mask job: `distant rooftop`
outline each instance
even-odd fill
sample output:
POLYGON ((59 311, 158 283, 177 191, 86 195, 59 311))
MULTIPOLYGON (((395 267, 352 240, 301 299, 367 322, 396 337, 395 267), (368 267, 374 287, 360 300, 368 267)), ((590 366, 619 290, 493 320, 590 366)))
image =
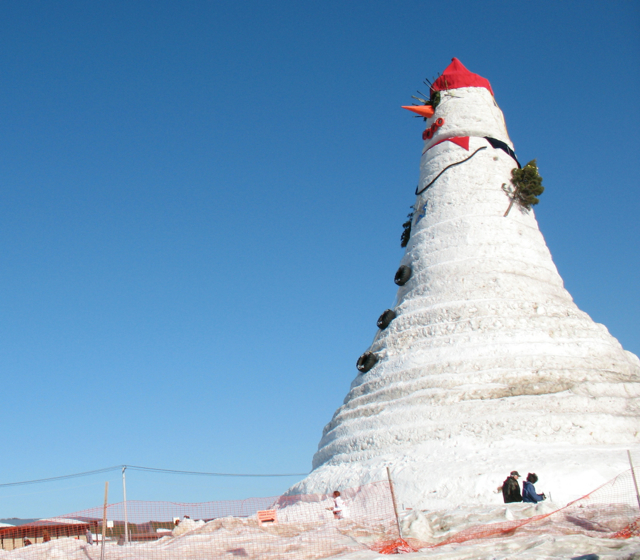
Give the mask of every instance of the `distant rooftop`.
POLYGON ((19 526, 37 521, 40 519, 38 518, 31 518, 27 519, 15 518, 7 518, 3 519, 0 519, 0 526, 19 526))

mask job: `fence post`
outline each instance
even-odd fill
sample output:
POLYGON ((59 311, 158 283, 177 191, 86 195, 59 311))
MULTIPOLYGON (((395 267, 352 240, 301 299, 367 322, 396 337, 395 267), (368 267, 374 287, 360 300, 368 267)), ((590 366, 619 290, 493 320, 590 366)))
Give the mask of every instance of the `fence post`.
POLYGON ((630 453, 630 450, 627 450, 628 459, 630 464, 631 470, 632 475, 636 493, 636 495, 639 507, 640 507, 640 494, 638 490, 638 486, 632 461, 630 453))
POLYGON ((397 505, 395 495, 393 482, 391 476, 389 467, 386 467, 390 488, 396 520, 398 530, 400 538, 403 538, 398 516, 397 505))
POLYGON ((103 512, 102 525, 102 533, 101 556, 101 560, 104 560, 105 550, 106 525, 107 510, 108 498, 108 488, 110 482, 106 481, 105 486, 105 492, 103 512))

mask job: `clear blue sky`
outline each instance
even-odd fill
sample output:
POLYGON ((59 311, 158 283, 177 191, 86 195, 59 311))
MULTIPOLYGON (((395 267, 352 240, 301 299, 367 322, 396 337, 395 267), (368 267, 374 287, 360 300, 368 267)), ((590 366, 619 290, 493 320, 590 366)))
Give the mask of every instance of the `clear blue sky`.
MULTIPOLYGON (((56 476, 124 463, 173 469, 244 473, 307 473, 323 429, 356 377, 355 361, 371 342, 377 316, 395 300, 393 277, 403 252, 398 241, 418 177, 422 122, 399 108, 455 57, 491 82, 521 162, 537 158, 546 189, 535 212, 556 264, 577 304, 618 338, 626 349, 640 354, 640 183, 639 179, 640 3, 636 1, 588 2, 351 2, 161 1, 61 2, 25 0, 0 4, 0 178, 0 310, 1 421, 3 437, 0 483, 56 476)), ((193 502, 278 494, 298 479, 220 479, 130 473, 128 499, 193 502)), ((0 488, 0 517, 55 515, 101 504, 104 480, 112 480, 111 500, 121 500, 118 472, 57 483, 0 488)))

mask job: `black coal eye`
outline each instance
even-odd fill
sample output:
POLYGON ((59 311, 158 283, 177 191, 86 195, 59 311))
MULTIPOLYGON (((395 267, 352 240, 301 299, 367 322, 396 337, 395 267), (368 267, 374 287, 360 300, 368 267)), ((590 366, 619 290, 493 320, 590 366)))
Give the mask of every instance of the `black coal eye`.
POLYGON ((437 107, 440 102, 441 98, 441 95, 439 91, 435 91, 431 94, 430 103, 434 109, 437 107))

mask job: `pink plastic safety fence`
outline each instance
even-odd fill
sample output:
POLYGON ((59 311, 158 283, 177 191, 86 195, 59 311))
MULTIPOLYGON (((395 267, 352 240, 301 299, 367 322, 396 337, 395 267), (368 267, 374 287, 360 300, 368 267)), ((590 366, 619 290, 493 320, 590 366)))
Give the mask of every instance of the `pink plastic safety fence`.
POLYGON ((337 557, 349 553, 368 549, 384 554, 401 554, 452 544, 469 544, 490 539, 507 539, 515 535, 583 535, 600 538, 623 539, 640 536, 640 508, 631 471, 627 471, 590 493, 560 509, 525 519, 476 525, 431 542, 422 542, 399 534, 389 485, 387 481, 341 490, 345 508, 341 519, 336 518, 331 510, 335 502, 329 494, 309 494, 191 504, 131 501, 109 505, 106 514, 107 521, 103 528, 103 507, 97 507, 20 526, 0 529, 0 548, 0 559, 33 560, 60 558, 75 560, 192 560, 219 558, 238 558, 268 560, 306 560, 337 557))
MULTIPOLYGON (((437 542, 423 542, 408 538, 407 542, 414 550, 440 547, 445 545, 466 543, 471 544, 475 541, 490 539, 503 539, 516 535, 582 535, 599 538, 623 539, 640 536, 640 499, 636 492, 632 471, 628 470, 586 495, 559 509, 543 514, 524 519, 484 524, 473 526, 447 537, 437 542)), ((636 477, 640 478, 640 471, 636 468, 636 477)))
POLYGON ((81 560, 99 560, 104 550, 104 558, 110 560, 130 559, 143 560, 208 560, 214 558, 237 558, 271 560, 328 558, 360 550, 366 550, 378 543, 398 539, 398 531, 389 484, 385 481, 340 491, 345 506, 341 520, 332 513, 334 503, 330 494, 310 494, 191 504, 132 501, 125 503, 109 504, 106 514, 107 522, 103 528, 103 507, 98 507, 24 525, 0 530, 0 545, 6 550, 20 548, 9 556, 33 560, 57 557, 81 560))

